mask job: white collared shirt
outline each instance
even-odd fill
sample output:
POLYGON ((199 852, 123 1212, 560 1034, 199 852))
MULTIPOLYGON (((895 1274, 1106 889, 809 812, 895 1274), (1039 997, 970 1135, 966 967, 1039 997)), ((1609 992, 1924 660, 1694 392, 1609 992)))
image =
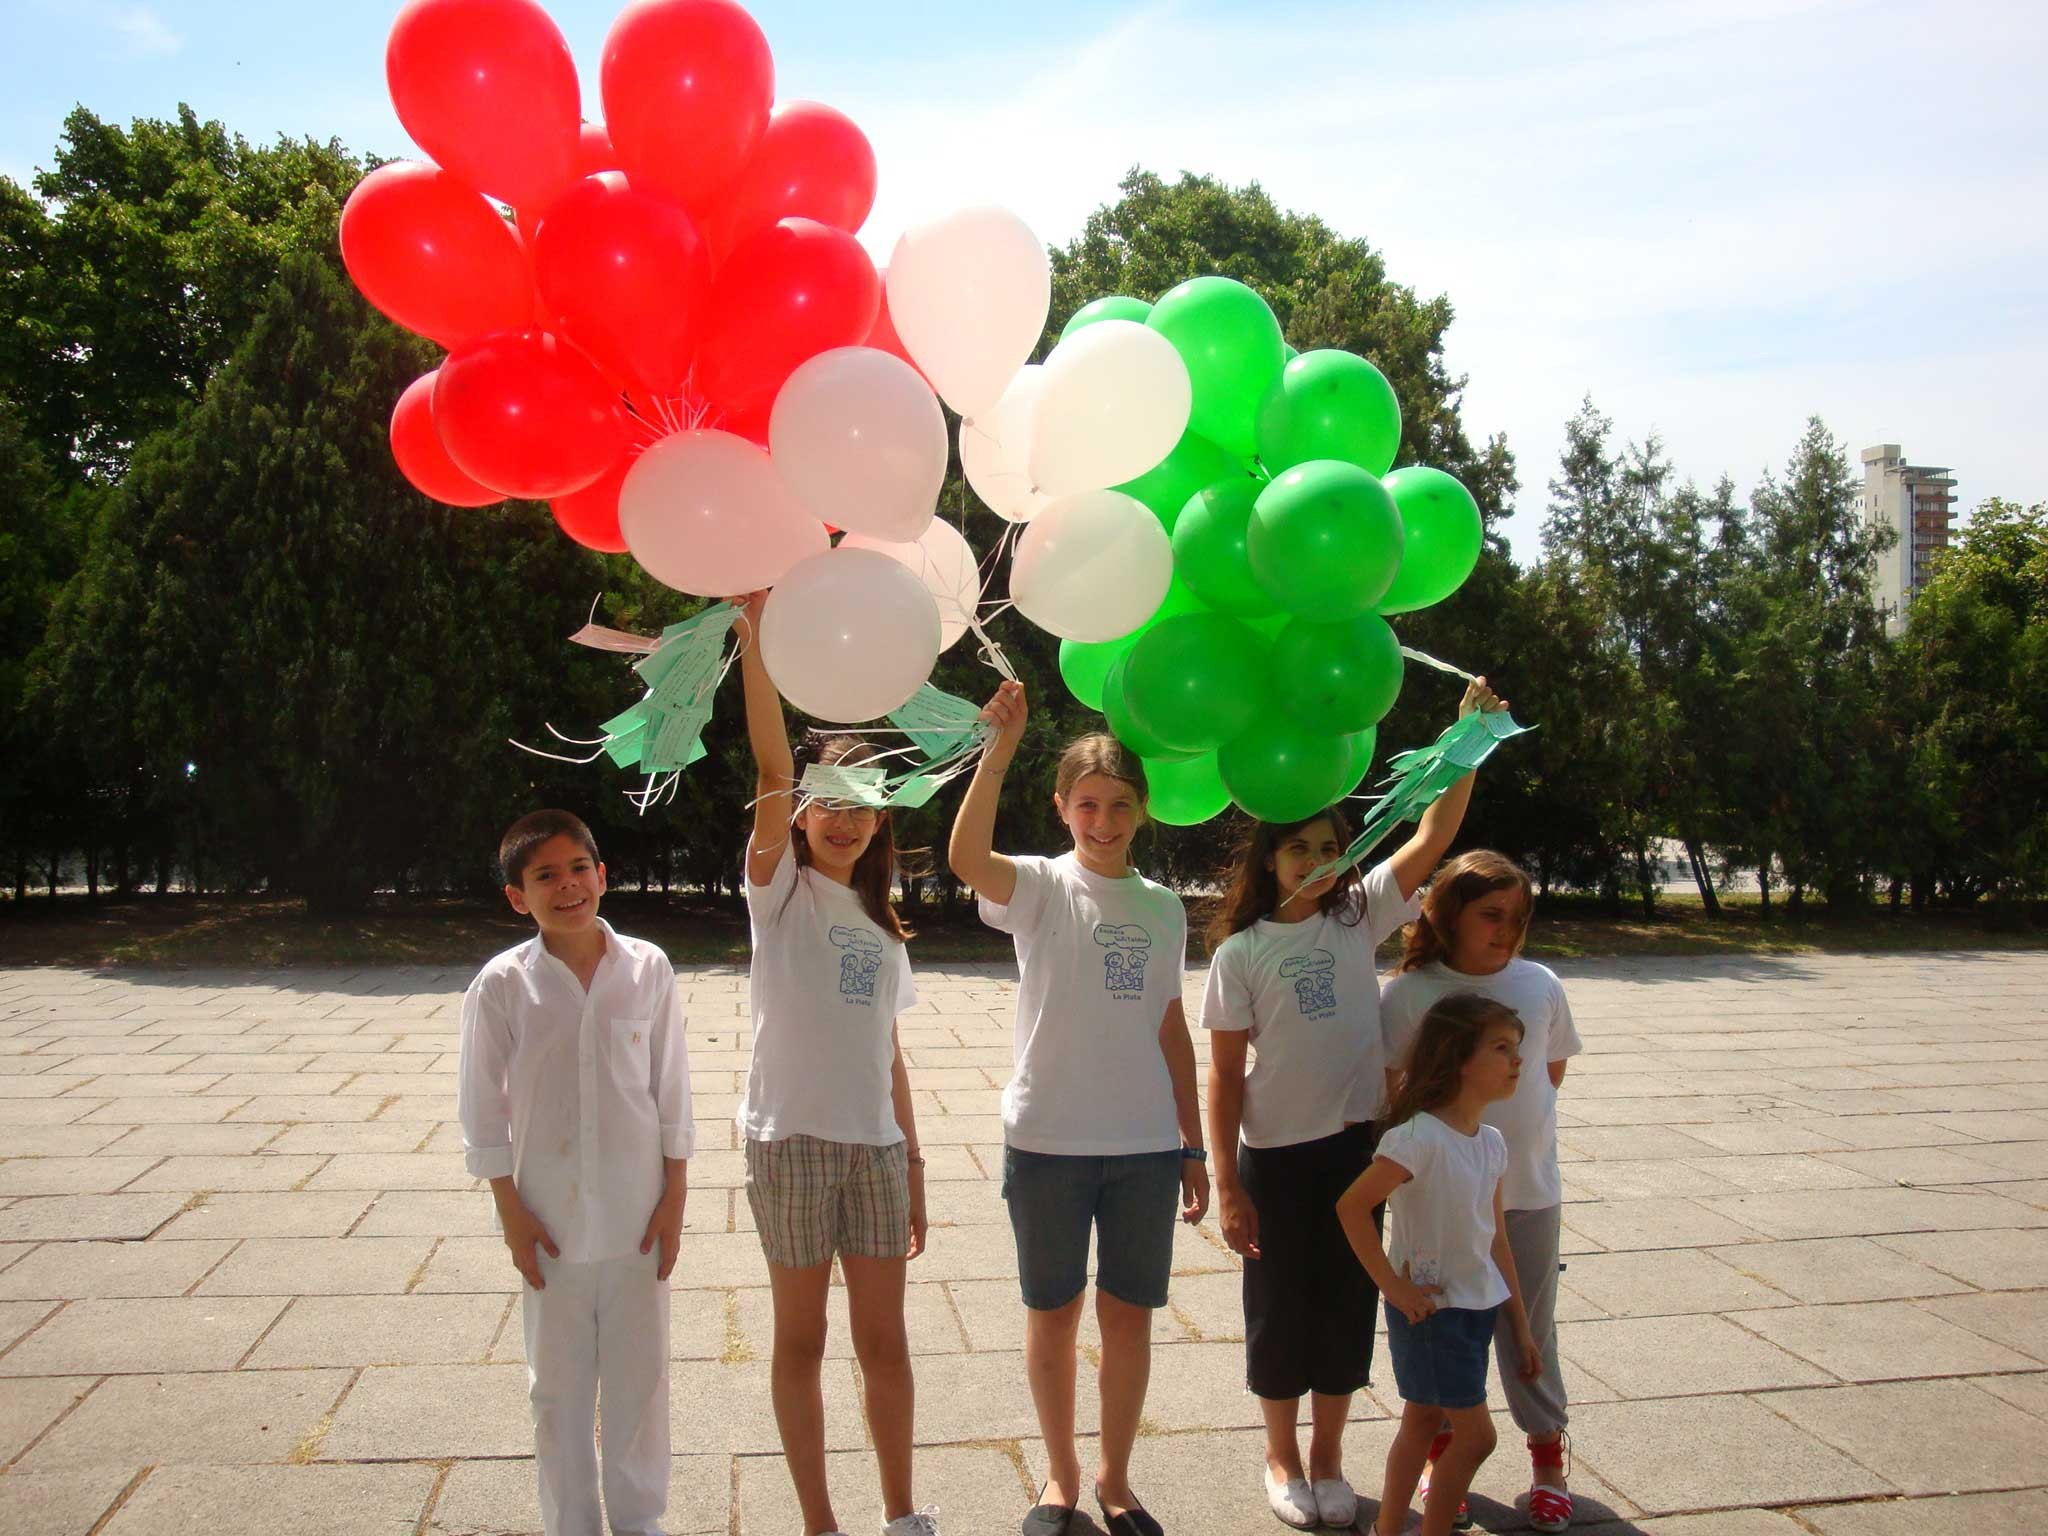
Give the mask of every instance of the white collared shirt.
POLYGON ((465 993, 461 1021, 459 1108, 468 1172, 482 1178, 512 1176, 523 1204, 542 1222, 565 1262, 594 1262, 636 1252, 665 1186, 664 1158, 688 1159, 694 1132, 682 1008, 673 968, 658 946, 618 934, 600 920, 607 946, 587 992, 567 965, 548 952, 539 936, 488 961, 465 993))

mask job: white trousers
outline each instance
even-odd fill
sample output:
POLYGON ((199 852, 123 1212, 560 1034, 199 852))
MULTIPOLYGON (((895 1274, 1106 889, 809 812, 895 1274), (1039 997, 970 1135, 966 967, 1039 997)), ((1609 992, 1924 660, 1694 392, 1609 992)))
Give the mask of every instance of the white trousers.
POLYGON ((602 1536, 596 1432, 600 1400, 603 1417, 602 1503, 615 1536, 660 1536, 671 1474, 669 1400, 670 1284, 657 1278, 658 1250, 581 1265, 540 1256, 545 1290, 522 1286, 522 1312, 536 1444, 540 1507, 546 1536, 602 1536))

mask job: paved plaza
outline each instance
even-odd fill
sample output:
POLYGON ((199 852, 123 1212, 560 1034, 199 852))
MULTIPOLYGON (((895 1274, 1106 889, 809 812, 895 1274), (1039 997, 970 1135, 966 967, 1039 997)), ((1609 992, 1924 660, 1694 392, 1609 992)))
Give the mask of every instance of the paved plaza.
MULTIPOLYGON (((353 972, 0 971, 0 1525, 12 1536, 163 1532, 503 1533, 538 1530, 514 1274, 454 1124, 458 1007, 468 972, 389 969, 353 972)), ((1664 1536, 2041 1536, 2048 1517, 2048 955, 1603 960, 1561 967, 1586 1041, 1561 1098, 1567 1199, 1561 1337, 1572 1401, 1579 1530, 1664 1536)), ((997 1186, 1014 970, 945 965, 919 973, 920 1008, 902 1024, 931 1179, 931 1250, 912 1267, 908 1324, 917 1361, 920 1491, 951 1536, 1014 1532, 1038 1476, 1011 1240, 997 1186)), ((718 967, 685 972, 699 1142, 673 1303, 674 1533, 795 1536, 800 1530, 768 1403, 769 1301, 730 1118, 748 1059, 745 973, 718 967)), ((1282 1530, 1262 1501, 1258 1405, 1244 1393, 1237 1266, 1210 1224, 1179 1233, 1171 1308, 1161 1312, 1136 1485, 1173 1536, 1282 1530)), ((841 1305, 825 1376, 838 1511, 853 1536, 875 1532, 879 1511, 841 1305)), ((1516 1531, 1527 1462, 1507 1421, 1472 1501, 1482 1529, 1516 1531)), ((1348 1439, 1348 1472, 1374 1491, 1396 1404, 1384 1355, 1348 1439)))

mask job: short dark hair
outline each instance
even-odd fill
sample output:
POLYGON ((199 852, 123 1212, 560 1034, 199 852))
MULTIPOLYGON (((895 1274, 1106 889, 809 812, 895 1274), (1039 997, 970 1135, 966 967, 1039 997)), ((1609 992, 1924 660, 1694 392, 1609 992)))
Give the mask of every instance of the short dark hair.
POLYGON ((554 837, 566 835, 576 840, 594 862, 599 861, 599 852, 593 835, 587 825, 573 813, 558 809, 544 809, 524 816, 511 825, 502 836, 498 852, 498 864, 504 883, 509 886, 522 886, 525 871, 537 849, 554 837))

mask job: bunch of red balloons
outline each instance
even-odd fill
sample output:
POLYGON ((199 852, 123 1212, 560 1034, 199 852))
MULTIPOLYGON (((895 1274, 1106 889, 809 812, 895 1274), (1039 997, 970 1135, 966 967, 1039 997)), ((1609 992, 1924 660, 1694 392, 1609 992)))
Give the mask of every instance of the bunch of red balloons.
POLYGON ((600 70, 604 123, 585 121, 575 63, 560 30, 536 0, 409 0, 391 29, 385 64, 397 116, 433 161, 396 161, 371 172, 350 196, 340 224, 342 255, 358 287, 383 314, 449 349, 445 362, 404 391, 391 418, 392 451, 406 478, 428 497, 457 506, 484 506, 508 497, 546 499, 569 535, 597 550, 624 551, 618 498, 636 453, 660 436, 713 428, 766 447, 776 394, 798 367, 824 351, 867 344, 907 361, 886 316, 881 277, 855 236, 875 199, 876 157, 858 126, 830 106, 775 100, 772 52, 756 21, 733 0, 634 0, 609 29, 600 70))

